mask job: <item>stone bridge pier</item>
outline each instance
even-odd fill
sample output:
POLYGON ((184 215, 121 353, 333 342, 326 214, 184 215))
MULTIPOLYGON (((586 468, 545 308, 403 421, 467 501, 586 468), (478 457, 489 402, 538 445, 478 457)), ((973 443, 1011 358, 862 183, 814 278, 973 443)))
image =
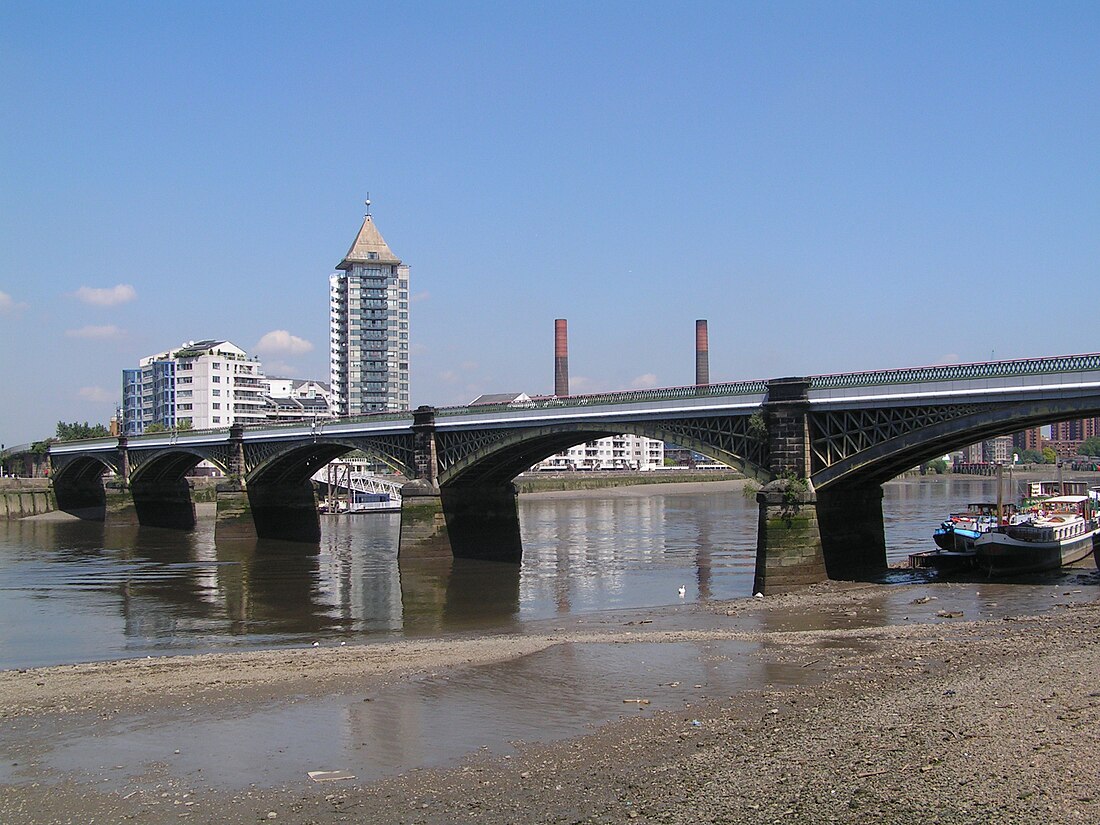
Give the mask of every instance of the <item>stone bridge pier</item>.
POLYGON ((235 424, 230 429, 226 479, 216 486, 216 537, 237 541, 265 540, 269 539, 314 544, 320 542, 321 532, 318 505, 312 481, 307 477, 290 476, 270 478, 259 477, 246 480, 243 425, 235 424))
POLYGON ((770 381, 763 411, 768 437, 770 471, 775 480, 762 487, 757 496, 759 513, 754 593, 775 594, 832 578, 857 578, 886 568, 886 552, 882 510, 882 489, 879 484, 815 490, 811 473, 808 379, 792 378, 770 381))
POLYGON ((422 406, 414 412, 414 465, 418 477, 403 485, 399 555, 407 557, 415 555, 449 553, 458 558, 501 561, 518 563, 522 556, 516 487, 511 481, 503 483, 467 482, 457 478, 440 486, 438 471, 439 464, 435 436, 434 409, 422 406))

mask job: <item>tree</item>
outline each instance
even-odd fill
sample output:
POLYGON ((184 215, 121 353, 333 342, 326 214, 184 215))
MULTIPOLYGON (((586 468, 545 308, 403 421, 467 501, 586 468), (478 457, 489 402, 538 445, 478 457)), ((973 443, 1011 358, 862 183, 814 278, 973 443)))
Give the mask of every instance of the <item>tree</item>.
POLYGON ((1083 442, 1077 450, 1078 454, 1089 456, 1100 456, 1100 437, 1095 436, 1087 439, 1083 442))
POLYGON ((145 427, 143 432, 147 434, 154 433, 161 433, 166 432, 167 429, 162 423, 155 422, 145 427))
POLYGON ((1049 464, 1053 464, 1057 462, 1057 455, 1054 449, 1048 446, 1049 447, 1044 447, 1042 451, 1043 463, 1049 464))
POLYGON ((947 462, 942 458, 938 458, 927 462, 927 466, 928 470, 937 474, 944 474, 947 470, 947 462))
POLYGON ((193 420, 190 418, 183 418, 178 420, 177 425, 177 430, 182 431, 189 431, 193 429, 193 420))
POLYGON ((69 423, 57 421, 56 434, 58 440, 66 441, 102 437, 111 435, 106 427, 101 424, 91 425, 86 421, 82 423, 77 422, 69 423))
POLYGON ((1018 450, 1019 462, 1025 464, 1031 464, 1044 463, 1044 457, 1042 452, 1037 450, 1023 449, 1018 450))

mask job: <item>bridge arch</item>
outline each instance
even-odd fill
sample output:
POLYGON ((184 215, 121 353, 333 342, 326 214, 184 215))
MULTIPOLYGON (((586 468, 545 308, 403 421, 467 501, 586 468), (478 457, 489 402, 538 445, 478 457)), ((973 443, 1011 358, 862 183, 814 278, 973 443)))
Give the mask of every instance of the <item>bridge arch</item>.
MULTIPOLYGON (((921 463, 983 440, 1061 421, 1100 416, 1100 399, 1090 400, 1083 404, 1081 398, 1065 398, 999 404, 969 405, 954 415, 946 414, 941 421, 921 425, 871 444, 856 452, 824 467, 816 468, 811 477, 817 490, 881 484, 921 463)), ((822 461, 819 450, 814 461, 822 461)))
POLYGON ((132 486, 160 482, 173 482, 181 480, 193 469, 204 460, 210 461, 223 472, 228 472, 224 462, 217 457, 206 452, 178 447, 160 450, 144 455, 137 453, 131 455, 131 465, 130 482, 132 486))
POLYGON ((476 437, 460 432, 437 431, 436 436, 439 447, 439 483, 441 487, 459 484, 492 485, 505 484, 542 460, 582 443, 623 434, 631 434, 674 443, 690 449, 760 480, 768 480, 771 475, 764 469, 766 450, 765 442, 751 434, 747 416, 721 416, 703 419, 699 422, 614 422, 598 427, 590 423, 562 423, 532 428, 504 428, 479 432, 476 437))
POLYGON ((58 509, 65 512, 94 511, 92 515, 85 514, 81 517, 102 521, 106 514, 106 497, 102 477, 107 472, 118 473, 117 453, 111 454, 77 454, 61 458, 51 456, 52 485, 58 509))
POLYGON ((302 482, 310 479, 321 467, 346 454, 358 450, 380 461, 395 471, 408 477, 414 472, 410 466, 411 448, 408 457, 403 455, 406 451, 375 439, 354 439, 320 438, 304 444, 246 446, 246 482, 252 484, 274 484, 302 482))

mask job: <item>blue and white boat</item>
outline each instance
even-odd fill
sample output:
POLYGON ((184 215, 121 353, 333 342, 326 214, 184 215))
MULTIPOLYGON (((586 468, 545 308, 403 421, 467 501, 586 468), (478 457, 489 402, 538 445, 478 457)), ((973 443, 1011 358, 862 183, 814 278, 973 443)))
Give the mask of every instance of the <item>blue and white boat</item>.
POLYGON ((1094 551, 1100 536, 1100 526, 1091 507, 1091 499, 1086 495, 1068 495, 1049 498, 1041 502, 1039 510, 1031 520, 1025 523, 996 526, 977 538, 974 543, 977 566, 993 575, 1009 575, 1053 570, 1083 560, 1094 551))

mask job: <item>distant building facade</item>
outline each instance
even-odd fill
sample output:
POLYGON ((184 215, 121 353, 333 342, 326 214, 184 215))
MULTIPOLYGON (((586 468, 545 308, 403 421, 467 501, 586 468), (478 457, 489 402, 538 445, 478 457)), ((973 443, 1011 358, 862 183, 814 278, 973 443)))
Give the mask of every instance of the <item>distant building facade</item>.
POLYGON ((167 429, 188 426, 194 429, 218 428, 237 423, 249 424, 262 423, 265 419, 267 383, 261 362, 229 341, 211 339, 184 344, 178 348, 141 359, 138 369, 123 369, 122 433, 128 435, 141 434, 154 424, 167 429))
POLYGON ((337 416, 358 415, 381 411, 398 411, 409 409, 409 267, 394 255, 377 229, 370 214, 368 210, 354 242, 330 279, 330 368, 333 403, 337 416))
MULTIPOLYGON (((575 446, 549 457, 530 468, 533 471, 615 470, 632 470, 649 471, 664 465, 664 441, 628 434, 598 439, 575 446)), ((532 397, 524 393, 497 393, 481 395, 469 403, 471 407, 496 405, 522 409, 533 405, 545 397, 532 397)))
POLYGON ((269 389, 265 399, 265 411, 267 419, 273 421, 309 420, 313 421, 326 420, 335 417, 329 385, 322 382, 284 378, 268 378, 269 389))
POLYGON ((573 447, 537 463, 532 469, 538 471, 605 470, 624 470, 649 471, 664 466, 664 441, 631 434, 625 434, 593 440, 573 447))

